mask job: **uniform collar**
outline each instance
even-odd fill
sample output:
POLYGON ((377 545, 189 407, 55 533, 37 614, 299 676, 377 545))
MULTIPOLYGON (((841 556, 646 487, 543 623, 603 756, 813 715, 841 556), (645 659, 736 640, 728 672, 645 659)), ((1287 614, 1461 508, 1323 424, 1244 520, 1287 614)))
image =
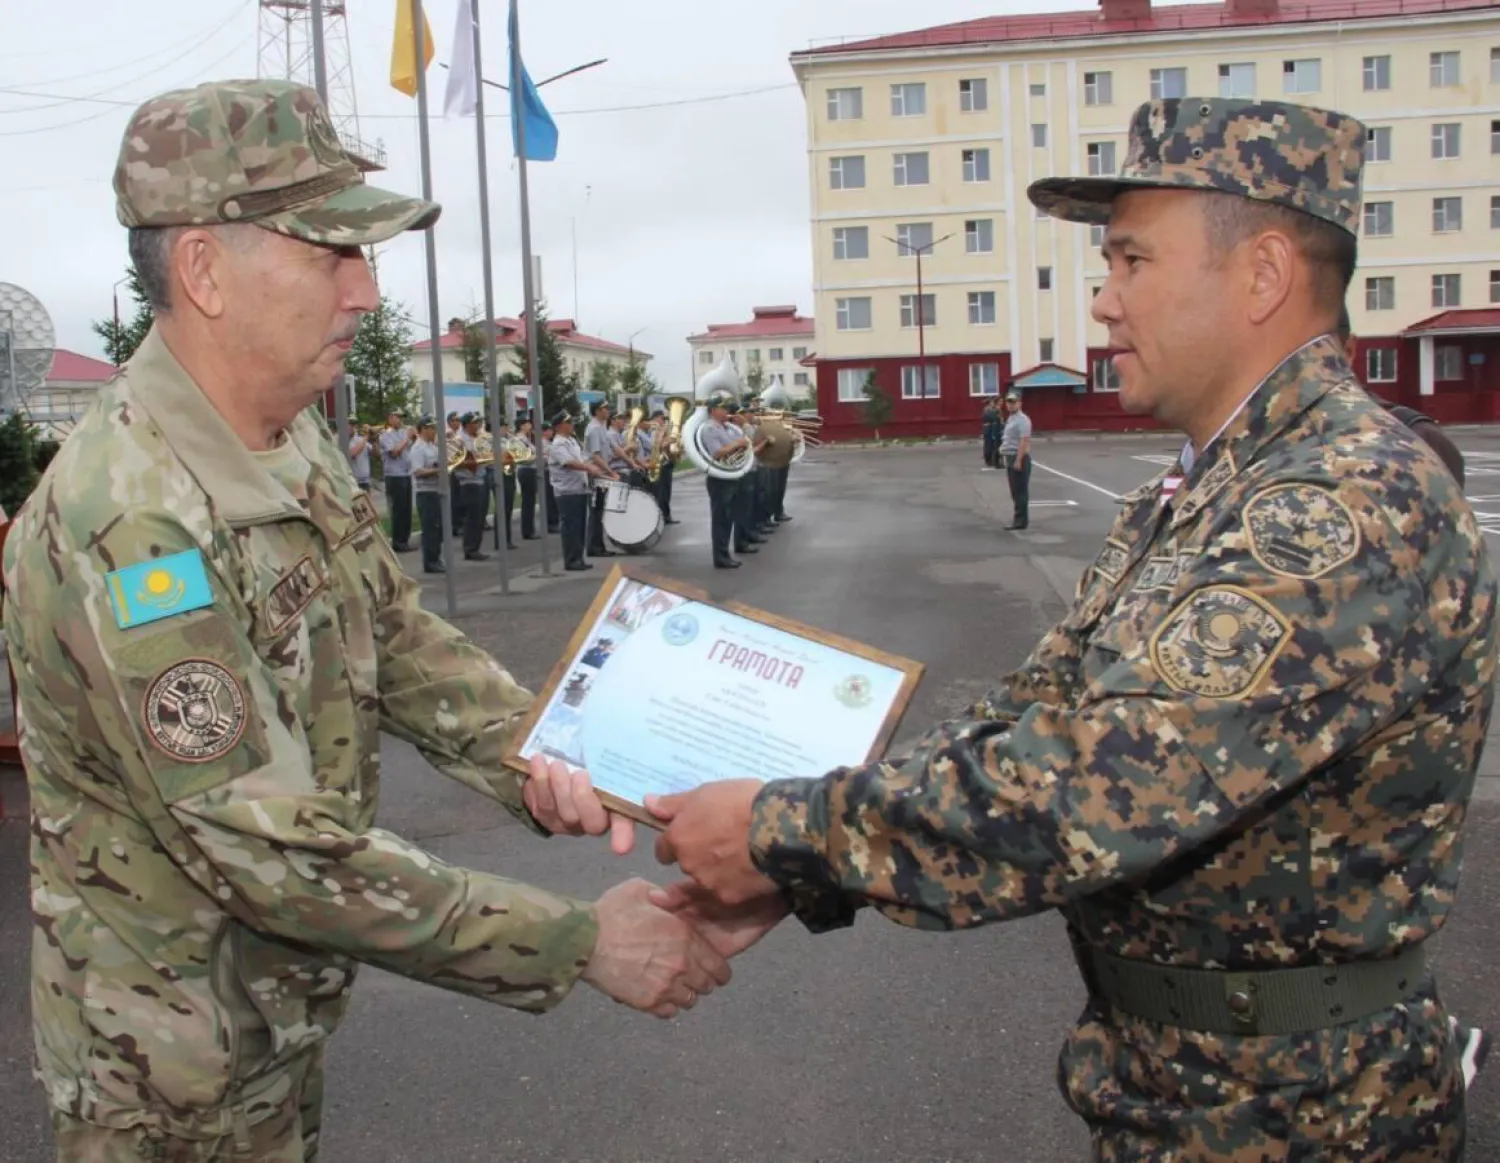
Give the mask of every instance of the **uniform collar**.
MULTIPOLYGON (((154 325, 129 362, 127 384, 132 398, 148 414, 168 446, 198 482, 222 517, 232 525, 246 525, 287 517, 306 517, 303 506, 261 465, 168 348, 154 325)), ((287 438, 294 441, 308 461, 318 464, 316 423, 302 413, 287 430, 287 438)))

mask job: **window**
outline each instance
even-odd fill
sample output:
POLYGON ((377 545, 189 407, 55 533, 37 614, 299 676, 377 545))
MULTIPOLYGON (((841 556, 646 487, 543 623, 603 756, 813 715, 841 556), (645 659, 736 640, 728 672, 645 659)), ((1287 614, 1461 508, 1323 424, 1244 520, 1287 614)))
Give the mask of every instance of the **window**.
POLYGON ((1366 349, 1366 382, 1391 382, 1396 381, 1397 353, 1394 349, 1380 348, 1366 349))
MULTIPOLYGON (((918 326, 917 309, 918 296, 914 294, 900 296, 900 327, 905 328, 913 328, 918 326)), ((935 294, 925 293, 920 296, 921 304, 921 326, 926 327, 936 326, 935 294)))
POLYGON ((981 291, 968 293, 968 316, 970 325, 993 325, 996 321, 996 297, 994 291, 981 291))
POLYGON ((1120 388, 1120 381, 1118 373, 1114 367, 1112 357, 1095 358, 1092 362, 1092 375, 1093 391, 1098 392, 1118 392, 1120 388))
POLYGON ((988 148, 962 150, 963 176, 964 182, 969 183, 988 182, 990 178, 990 152, 988 148))
POLYGON ((1436 380, 1463 380, 1464 374, 1463 349, 1455 344, 1437 347, 1435 374, 1436 380))
POLYGON ((793 349, 792 356, 794 360, 801 360, 807 357, 807 347, 794 347, 793 349))
POLYGON ((1433 159, 1440 160, 1457 158, 1460 152, 1461 130, 1461 123, 1440 123, 1432 126, 1431 143, 1431 155, 1433 159))
POLYGON ((896 154, 894 160, 894 183, 897 187, 924 185, 929 183, 929 156, 926 152, 896 154))
POLYGON ((1492 83, 1500 83, 1500 48, 1492 48, 1490 51, 1490 79, 1492 83))
POLYGON ((1044 83, 1031 83, 1029 90, 1031 97, 1045 97, 1046 93, 1046 84, 1044 83))
POLYGON ((841 331, 858 330, 867 330, 871 328, 871 299, 866 297, 836 299, 836 328, 841 331))
POLYGON ((1370 56, 1363 59, 1363 89, 1368 92, 1390 90, 1390 56, 1370 56))
POLYGON ((811 386, 808 373, 794 373, 794 386, 803 387, 811 386))
POLYGON ((699 363, 705 365, 712 365, 714 362, 712 350, 705 349, 699 352, 699 363))
POLYGON ((1152 99, 1182 98, 1186 96, 1187 88, 1187 69, 1181 67, 1152 69, 1150 76, 1150 95, 1152 99))
POLYGON ((1037 270, 1038 291, 1050 291, 1052 288, 1052 268, 1048 266, 1046 267, 1039 267, 1037 270))
POLYGON ((1051 363, 1054 359, 1054 350, 1055 344, 1053 339, 1049 338, 1043 338, 1039 340, 1039 362, 1044 363, 1051 363))
POLYGON ((1432 226, 1435 233, 1445 233, 1462 231, 1462 197, 1440 197, 1433 199, 1432 226))
POLYGON ((1117 174, 1116 161, 1116 143, 1111 141, 1088 143, 1087 149, 1088 175, 1093 176, 1113 176, 1117 174))
POLYGON ((770 348, 768 352, 768 361, 773 363, 782 362, 784 358, 784 348, 770 348))
POLYGON ((908 117, 925 115, 926 109, 924 83, 908 83, 891 85, 891 112, 893 117, 908 117))
POLYGON ((1366 237, 1390 237, 1393 233, 1393 202, 1383 201, 1379 202, 1365 202, 1363 210, 1363 232, 1366 237))
POLYGON ((1491 270, 1489 274, 1490 300, 1491 304, 1495 304, 1500 303, 1500 270, 1491 270))
POLYGON ((939 368, 933 364, 922 367, 914 366, 905 366, 901 368, 901 393, 903 399, 937 398, 940 394, 939 368))
POLYGON ((974 112, 985 111, 988 107, 987 90, 987 80, 983 78, 959 80, 960 107, 962 112, 974 112))
POLYGON ((869 227, 836 227, 833 232, 833 256, 836 261, 863 259, 869 258, 869 227))
POLYGON ((969 368, 969 393, 971 397, 993 397, 999 395, 999 365, 995 363, 983 363, 981 364, 971 364, 969 368))
POLYGON ((746 352, 747 358, 747 363, 759 363, 761 358, 760 349, 750 349, 746 352))
POLYGON ((1500 229, 1500 196, 1492 196, 1490 202, 1490 215, 1491 229, 1500 229))
POLYGON ((1390 127, 1372 127, 1367 130, 1367 141, 1366 162, 1388 162, 1391 158, 1391 138, 1392 132, 1390 127))
POLYGON ((830 158, 830 188, 835 190, 844 189, 861 189, 865 187, 865 160, 863 156, 845 156, 830 158))
POLYGON ((865 386, 873 372, 873 368, 839 368, 838 372, 837 389, 839 403, 859 403, 865 400, 865 386))
POLYGON ((1255 86, 1255 65, 1251 63, 1222 64, 1218 67, 1219 81, 1219 97, 1224 98, 1253 98, 1255 86))
POLYGON ((898 254, 904 257, 910 257, 920 252, 924 254, 933 246, 933 225, 929 223, 903 223, 896 226, 896 238, 898 245, 898 254))
POLYGON ((830 121, 862 120, 862 87, 828 89, 827 97, 827 116, 830 121))
POLYGON ((1319 92, 1321 88, 1321 61, 1317 59, 1300 59, 1283 61, 1283 90, 1285 94, 1302 94, 1319 92))
POLYGON ((1461 277, 1458 273, 1433 275, 1431 282, 1432 292, 1431 303, 1434 308, 1459 308, 1461 298, 1461 277))
POLYGON ((1105 106, 1113 104, 1112 91, 1112 73, 1107 71, 1101 72, 1085 72, 1084 77, 1085 106, 1105 106))
POLYGON ((1492 120, 1491 125, 1491 149, 1492 155, 1500 154, 1500 121, 1492 120))
POLYGON ((1381 277, 1370 277, 1365 280, 1365 306, 1368 311, 1395 310, 1395 281, 1393 276, 1383 276, 1381 277))
POLYGON ((1456 87, 1460 84, 1459 71, 1459 54, 1456 50, 1447 52, 1434 52, 1430 54, 1430 82, 1432 88, 1456 87))
POLYGON ((1044 123, 1034 123, 1031 128, 1032 141, 1035 148, 1045 148, 1047 144, 1047 125, 1044 123))
POLYGON ((965 245, 966 253, 973 254, 992 253, 994 248, 994 239, 993 220, 989 219, 965 221, 965 245))

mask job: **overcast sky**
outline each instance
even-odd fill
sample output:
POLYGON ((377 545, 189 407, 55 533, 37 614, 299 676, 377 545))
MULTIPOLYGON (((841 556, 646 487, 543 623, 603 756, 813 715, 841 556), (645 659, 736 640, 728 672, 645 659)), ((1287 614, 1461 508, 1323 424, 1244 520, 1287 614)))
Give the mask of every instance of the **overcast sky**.
MULTIPOLYGON (((522 39, 527 69, 536 80, 603 56, 609 63, 541 90, 561 129, 557 161, 530 166, 534 248, 543 261, 544 288, 553 317, 576 315, 583 329, 623 344, 636 331, 635 345, 655 355, 652 371, 672 391, 690 387, 686 336, 713 322, 739 321, 757 304, 794 303, 806 314, 812 307, 804 102, 787 55, 826 38, 871 36, 1007 12, 1093 8, 1088 0, 694 0, 522 0, 522 39), (578 291, 575 303, 572 235, 576 220, 578 291)), ((258 73, 259 0, 76 0, 65 6, 13 2, 0 5, 0 282, 17 283, 37 295, 51 312, 59 346, 102 357, 89 322, 111 314, 111 285, 126 269, 125 232, 115 221, 110 180, 123 127, 134 104, 166 89, 258 73)), ((474 122, 440 118, 457 0, 426 3, 437 47, 429 79, 434 197, 445 205, 436 233, 441 321, 483 305, 474 122)), ((395 0, 348 0, 347 29, 363 136, 386 145, 389 169, 370 180, 404 192, 421 191, 416 104, 389 85, 395 0)), ((522 306, 518 192, 508 121, 492 114, 488 120, 496 314, 517 314, 522 306)), ((381 251, 381 287, 428 327, 425 258, 420 235, 406 235, 381 251)), ((504 76, 506 12, 504 0, 483 0, 481 15, 486 76, 504 76)), ((503 110, 504 94, 490 88, 491 109, 503 110)))

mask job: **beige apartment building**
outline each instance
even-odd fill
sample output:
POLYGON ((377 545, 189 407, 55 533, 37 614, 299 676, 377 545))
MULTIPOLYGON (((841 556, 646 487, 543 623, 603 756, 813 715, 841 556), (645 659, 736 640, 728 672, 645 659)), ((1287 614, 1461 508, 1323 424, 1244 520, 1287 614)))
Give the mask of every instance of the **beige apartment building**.
POLYGON ((1156 97, 1231 96, 1303 103, 1347 112, 1370 127, 1360 265, 1348 299, 1359 344, 1357 369, 1372 389, 1446 420, 1500 419, 1500 159, 1500 4, 1450 0, 1247 0, 1158 8, 1144 0, 1103 0, 1090 10, 985 19, 859 42, 817 46, 790 59, 806 96, 819 404, 832 437, 860 430, 863 385, 871 370, 895 403, 895 432, 975 432, 985 400, 1014 382, 1029 392, 1028 409, 1043 427, 1139 427, 1118 409, 1105 329, 1091 320, 1090 303, 1106 274, 1098 249, 1103 230, 1039 217, 1025 196, 1030 182, 1051 175, 1116 173, 1125 155, 1129 117, 1142 101, 1156 97))
POLYGON ((694 382, 728 357, 744 379, 755 365, 761 367, 767 386, 778 376, 793 400, 812 399, 815 394, 811 364, 807 362, 813 354, 815 319, 797 314, 796 306, 765 306, 753 308, 750 321, 737 323, 709 324, 704 332, 688 337, 692 358, 694 382))

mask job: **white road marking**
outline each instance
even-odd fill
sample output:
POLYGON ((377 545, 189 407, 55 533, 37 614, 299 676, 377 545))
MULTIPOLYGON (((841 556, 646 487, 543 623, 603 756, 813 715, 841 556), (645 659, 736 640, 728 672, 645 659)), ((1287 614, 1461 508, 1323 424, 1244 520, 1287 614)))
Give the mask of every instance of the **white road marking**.
POLYGON ((1122 496, 1094 483, 1067 474, 1032 459, 1036 467, 1076 484, 1086 487, 1104 495, 1112 500, 1119 500, 1122 496))
POLYGON ((1167 454, 1138 454, 1132 456, 1132 459, 1168 468, 1174 467, 1180 458, 1167 454))
POLYGON ((1052 499, 1046 500, 1033 500, 1028 501, 1031 508, 1059 507, 1077 507, 1080 503, 1072 499, 1063 500, 1052 499))

